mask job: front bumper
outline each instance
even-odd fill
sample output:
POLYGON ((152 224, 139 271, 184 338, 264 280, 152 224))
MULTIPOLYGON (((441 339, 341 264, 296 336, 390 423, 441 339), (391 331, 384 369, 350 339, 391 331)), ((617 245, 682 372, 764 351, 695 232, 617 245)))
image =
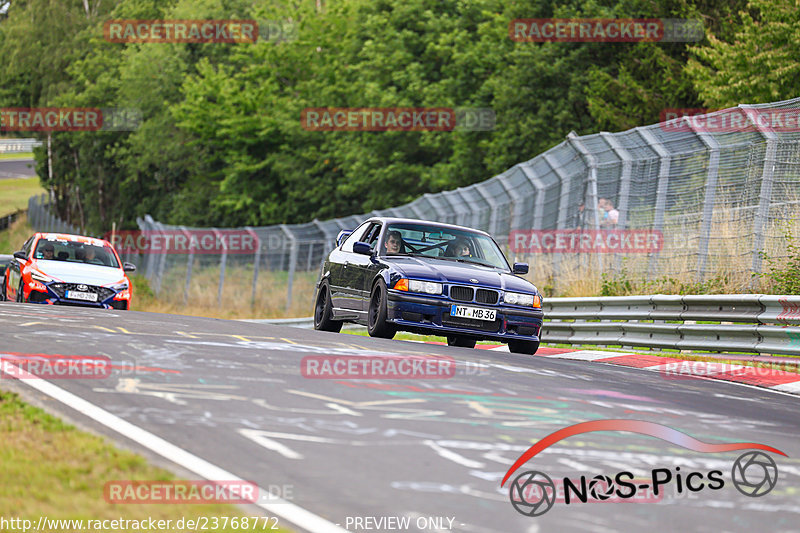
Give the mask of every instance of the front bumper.
POLYGON ((25 301, 29 303, 36 303, 48 305, 60 305, 95 308, 125 310, 129 309, 130 298, 119 298, 118 295, 125 291, 115 291, 107 287, 88 286, 91 292, 98 294, 96 302, 66 298, 66 292, 71 284, 55 283, 46 283, 36 282, 35 287, 27 286, 28 293, 25 296, 25 301))
POLYGON ((469 302, 454 301, 446 297, 434 297, 389 289, 387 297, 387 319, 403 330, 426 334, 443 335, 453 334, 467 336, 479 339, 507 342, 513 340, 538 341, 543 319, 543 314, 540 308, 524 308, 499 304, 492 305, 469 302), (452 304, 492 309, 496 310, 496 318, 494 322, 468 319, 450 316, 450 308, 452 304))

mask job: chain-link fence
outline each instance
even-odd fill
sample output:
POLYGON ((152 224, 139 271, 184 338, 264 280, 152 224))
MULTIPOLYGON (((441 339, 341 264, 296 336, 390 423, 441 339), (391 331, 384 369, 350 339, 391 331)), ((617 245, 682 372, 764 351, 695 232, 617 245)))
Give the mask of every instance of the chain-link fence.
POLYGON ((28 222, 35 231, 74 234, 81 234, 80 229, 56 217, 50 207, 50 202, 47 194, 41 194, 30 198, 28 202, 28 222))
MULTIPOLYGON (((190 302, 190 280, 204 270, 217 276, 217 304, 223 304, 228 279, 236 278, 238 294, 230 296, 255 301, 259 293, 259 271, 283 272, 280 282, 288 285, 287 309, 291 302, 296 273, 316 271, 341 229, 352 229, 372 215, 416 218, 463 225, 488 231, 504 248, 510 260, 531 262, 530 278, 551 293, 572 296, 571 286, 596 282, 601 274, 648 280, 672 278, 686 282, 726 284, 718 292, 737 292, 757 289, 755 274, 764 270, 762 252, 777 260, 786 256, 787 224, 796 222, 800 204, 800 98, 771 104, 738 107, 694 116, 687 116, 618 133, 601 133, 578 137, 572 132, 563 143, 484 182, 442 193, 427 194, 405 205, 360 215, 303 224, 237 228, 239 232, 255 236, 259 245, 247 253, 174 253, 149 254, 138 257, 128 252, 126 259, 137 262, 157 293, 168 283, 182 288, 184 302, 190 302)), ((164 225, 147 216, 137 222, 143 232, 171 234, 221 230, 164 225)))

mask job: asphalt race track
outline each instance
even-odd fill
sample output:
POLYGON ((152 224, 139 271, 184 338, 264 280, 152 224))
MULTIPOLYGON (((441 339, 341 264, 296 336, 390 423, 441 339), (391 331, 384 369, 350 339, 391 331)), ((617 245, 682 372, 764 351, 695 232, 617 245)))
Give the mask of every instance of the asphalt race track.
POLYGON ((30 177, 36 176, 34 160, 4 160, 0 162, 0 179, 30 177))
POLYGON ((800 422, 798 397, 724 382, 666 379, 657 373, 616 366, 329 333, 251 323, 167 315, 0 303, 0 358, 5 354, 100 355, 110 358, 115 370, 105 379, 0 380, 0 386, 22 393, 26 398, 164 464, 181 459, 177 472, 214 473, 253 481, 284 499, 264 498, 263 514, 278 517, 281 526, 299 531, 391 531, 363 521, 356 528, 352 517, 410 517, 409 531, 510 532, 568 531, 797 531, 800 527, 800 422), (774 490, 760 497, 746 497, 733 486, 731 469, 735 459, 746 452, 702 453, 646 435, 620 431, 587 433, 563 439, 532 459, 510 478, 534 469, 560 480, 630 471, 640 480, 650 480, 652 469, 667 469, 676 475, 721 470, 725 486, 678 493, 675 480, 662 488, 660 501, 645 503, 557 503, 544 515, 531 518, 516 511, 501 480, 513 462, 533 443, 566 426, 597 419, 634 419, 666 425, 707 443, 757 442, 782 450, 788 457, 772 454, 780 474, 774 490), (303 357, 323 355, 454 357, 456 374, 450 378, 373 380, 306 379, 300 371, 303 357))

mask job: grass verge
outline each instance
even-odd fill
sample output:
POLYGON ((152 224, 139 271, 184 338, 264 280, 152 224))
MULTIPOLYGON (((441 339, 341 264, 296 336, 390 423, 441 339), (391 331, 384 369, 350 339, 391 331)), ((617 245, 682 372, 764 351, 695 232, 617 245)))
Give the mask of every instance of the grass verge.
MULTIPOLYGON (((50 519, 109 519, 146 520, 150 518, 176 521, 181 518, 212 517, 244 517, 243 511, 233 505, 217 504, 108 504, 104 497, 104 487, 107 481, 122 480, 147 480, 168 481, 176 479, 170 472, 149 465, 144 458, 131 452, 118 449, 101 437, 82 432, 37 408, 22 402, 16 394, 0 390, 0 430, 4 444, 0 448, 0 468, 4 482, 0 484, 0 516, 7 519, 14 517, 30 520, 36 525, 41 515, 50 519)), ((78 529, 74 527, 63 529, 49 529, 53 531, 70 531, 78 529)), ((219 531, 241 531, 230 527, 219 531)))
POLYGON ((26 214, 22 214, 6 230, 0 231, 0 254, 11 254, 15 251, 19 250, 27 239, 33 234, 33 230, 28 223, 26 214))
POLYGON ((0 216, 4 216, 15 212, 20 209, 26 209, 28 205, 28 201, 30 197, 47 192, 41 186, 38 176, 29 178, 18 178, 0 179, 0 216))
POLYGON ((194 268, 185 303, 186 267, 169 270, 165 275, 158 295, 145 277, 137 275, 132 276, 133 290, 133 310, 228 319, 261 318, 306 317, 313 314, 313 296, 317 272, 296 272, 294 278, 291 304, 287 310, 288 290, 288 272, 261 271, 258 277, 255 298, 252 289, 252 270, 245 267, 227 267, 224 280, 222 302, 218 301, 220 268, 215 267, 194 268))
POLYGON ((34 160, 33 152, 24 152, 22 153, 0 153, 0 161, 5 160, 34 160))

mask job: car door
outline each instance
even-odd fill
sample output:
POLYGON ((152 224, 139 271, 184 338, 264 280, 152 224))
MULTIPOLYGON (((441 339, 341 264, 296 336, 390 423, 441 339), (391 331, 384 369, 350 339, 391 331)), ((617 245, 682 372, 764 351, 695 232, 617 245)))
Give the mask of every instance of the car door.
POLYGON ((349 268, 354 257, 358 255, 353 252, 353 244, 361 239, 367 230, 371 228, 370 222, 361 225, 345 240, 341 247, 335 249, 329 256, 330 268, 329 284, 331 292, 331 299, 336 318, 356 318, 361 308, 359 299, 360 285, 354 285, 355 281, 352 276, 357 272, 349 268))
POLYGON ((31 252, 33 241, 33 237, 30 237, 23 245, 21 251, 25 252, 27 260, 23 260, 16 258, 11 259, 7 284, 7 295, 8 299, 12 300, 16 299, 21 277, 22 270, 30 259, 31 252))
MULTIPOLYGON (((368 311, 371 288, 370 280, 372 279, 370 275, 375 264, 372 257, 366 255, 354 254, 347 268, 350 270, 350 275, 357 289, 355 295, 359 302, 358 310, 364 312, 368 311)), ((381 222, 374 222, 365 233, 361 240, 369 244, 374 252, 378 252, 377 248, 382 227, 381 222)))

